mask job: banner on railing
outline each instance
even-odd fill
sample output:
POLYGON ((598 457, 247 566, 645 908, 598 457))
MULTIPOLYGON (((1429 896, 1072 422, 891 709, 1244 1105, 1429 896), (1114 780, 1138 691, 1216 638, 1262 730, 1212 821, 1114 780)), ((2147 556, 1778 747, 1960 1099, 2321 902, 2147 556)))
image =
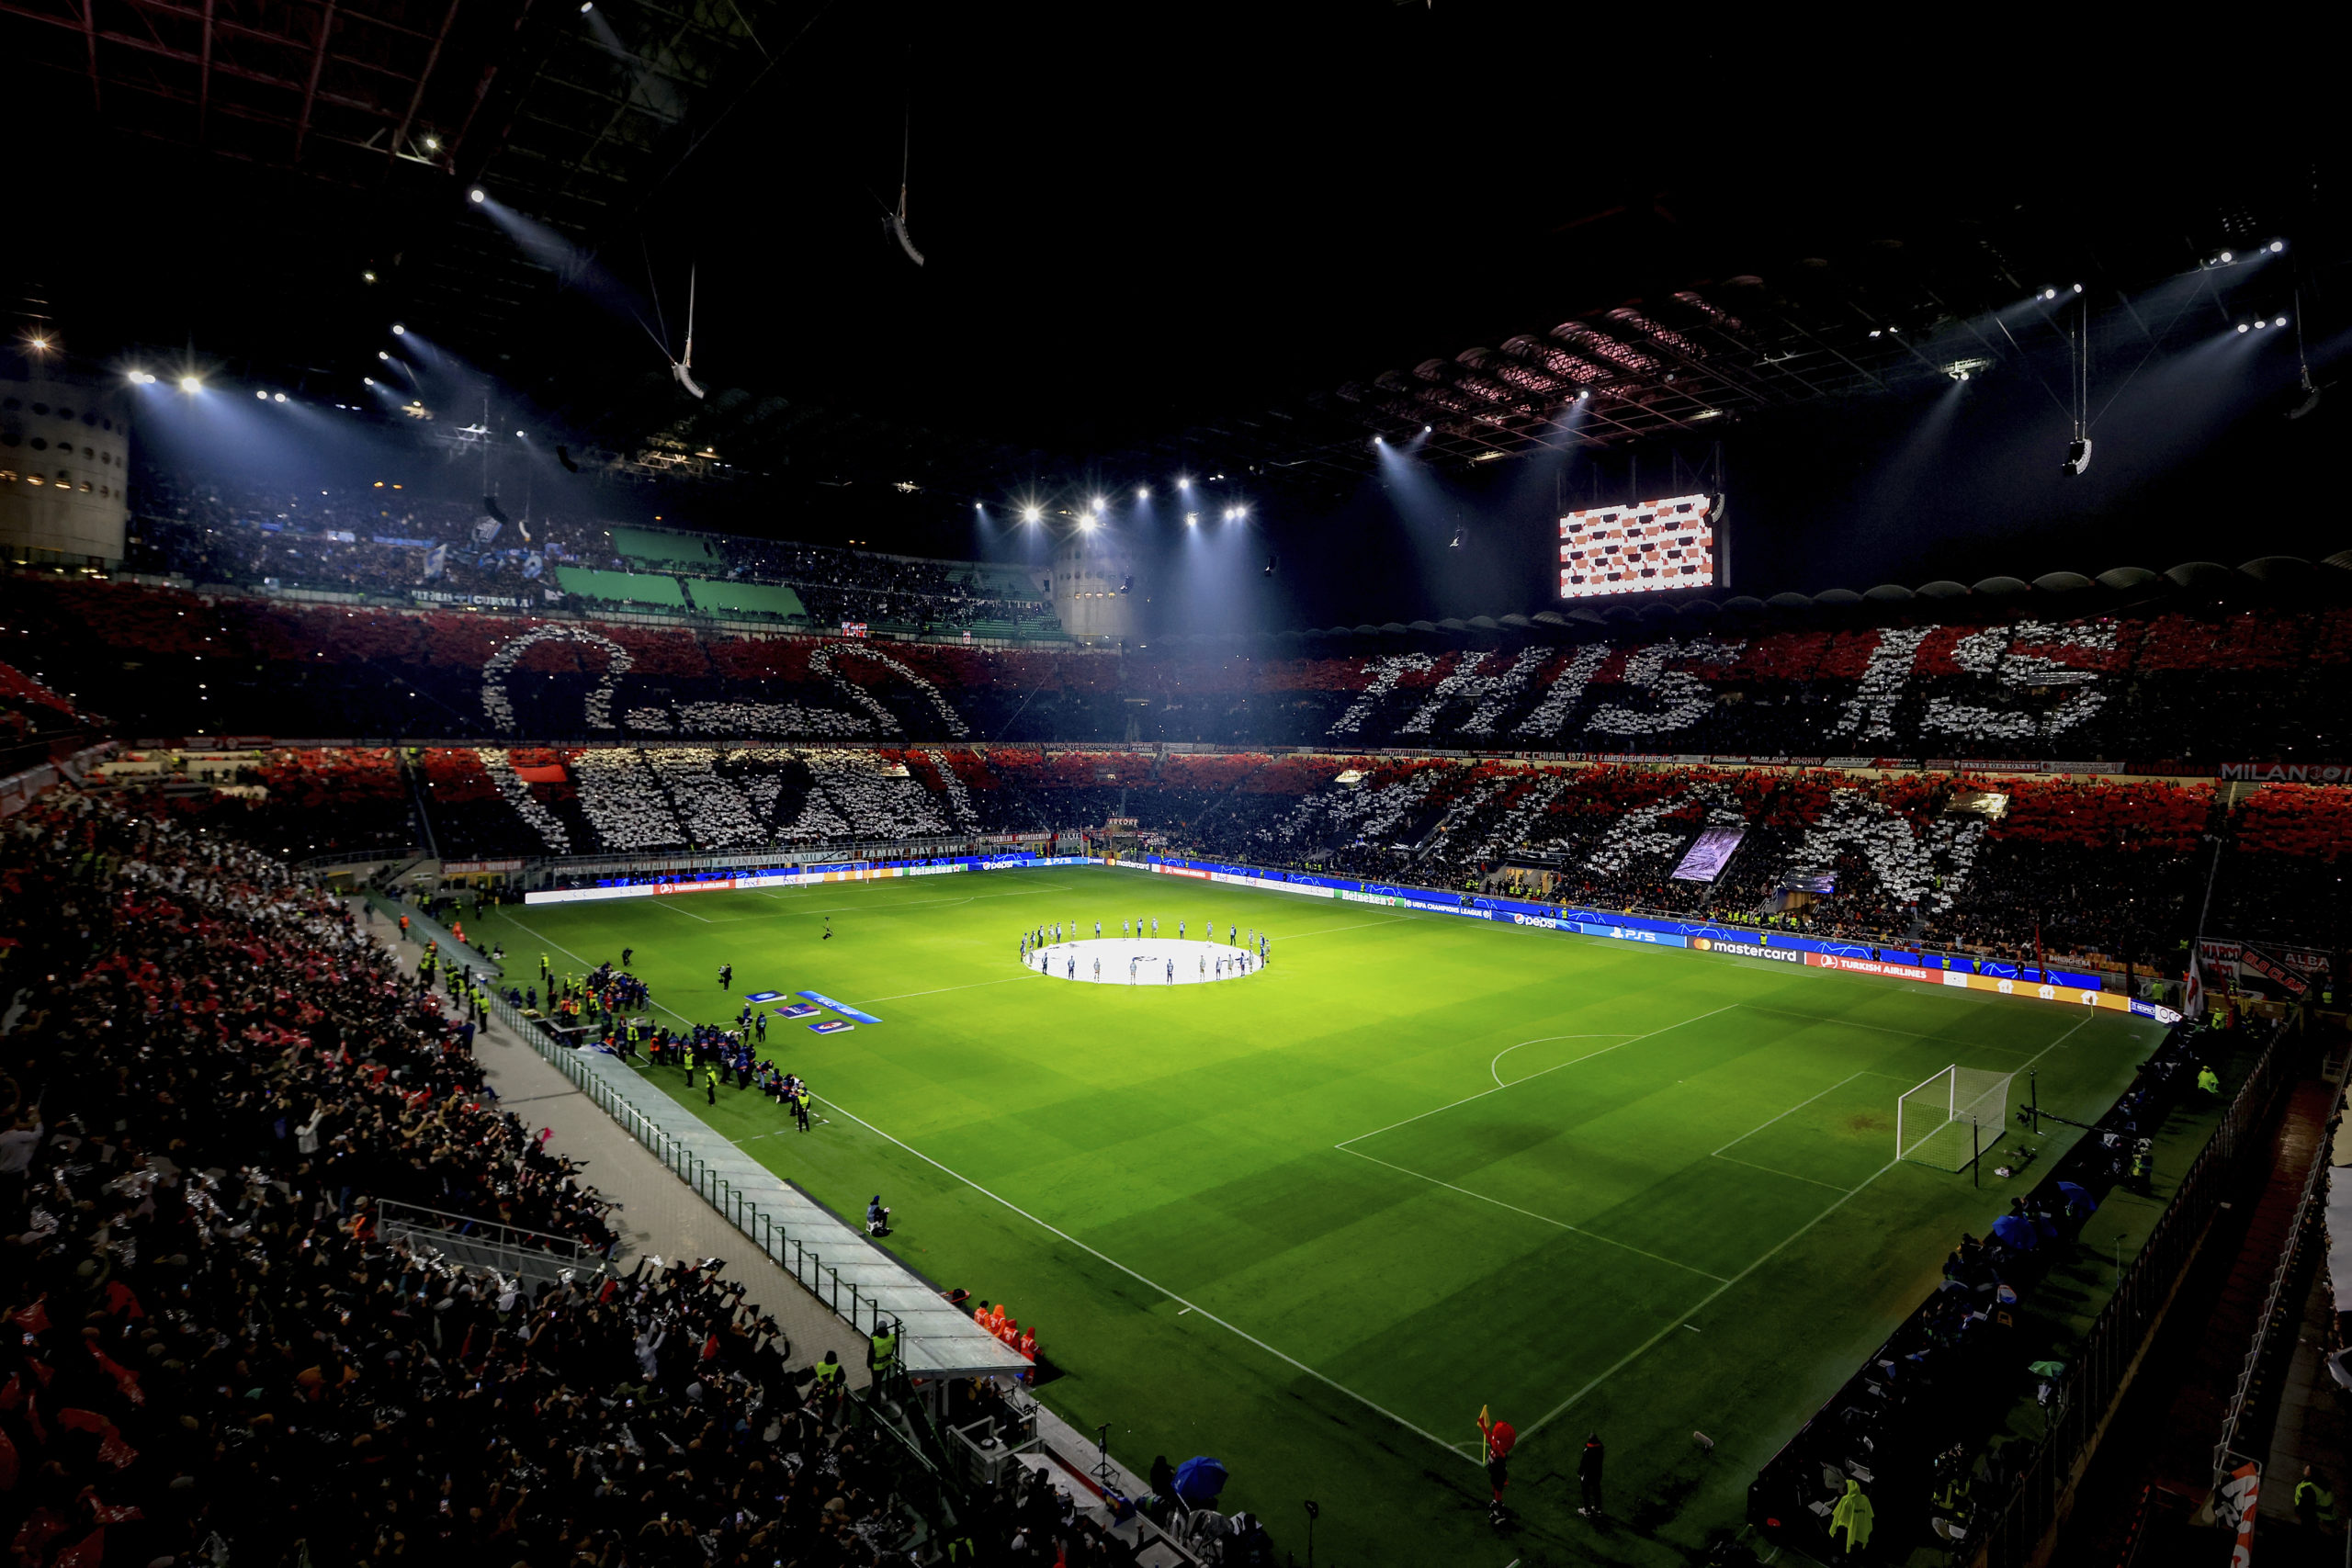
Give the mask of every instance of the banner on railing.
POLYGON ((1484 896, 1443 895, 1426 890, 1227 863, 1161 856, 1117 863, 1140 870, 1252 888, 1493 920, 1619 941, 1709 951, 2042 999, 2072 1001, 2109 1010, 2129 1011, 2167 1023, 2178 1021, 2173 1010, 2104 992, 2098 976, 1952 954, 1928 954, 1744 927, 1683 921, 1484 896))
POLYGON ((665 897, 710 892, 751 890, 963 873, 1080 865, 1093 863, 1085 856, 1044 856, 1012 854, 940 857, 916 862, 890 863, 865 862, 667 882, 605 885, 593 887, 538 891, 525 894, 526 905, 590 902, 628 897, 665 897))

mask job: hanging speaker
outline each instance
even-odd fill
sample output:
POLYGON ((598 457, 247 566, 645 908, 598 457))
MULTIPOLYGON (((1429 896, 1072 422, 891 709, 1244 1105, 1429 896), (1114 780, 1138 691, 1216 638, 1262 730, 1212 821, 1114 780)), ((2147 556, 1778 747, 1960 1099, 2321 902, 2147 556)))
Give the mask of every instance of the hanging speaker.
POLYGON ((2086 436, 2070 442, 2067 450, 2067 456, 2063 467, 2063 473, 2071 476, 2079 475, 2086 469, 2091 457, 2092 443, 2086 436))

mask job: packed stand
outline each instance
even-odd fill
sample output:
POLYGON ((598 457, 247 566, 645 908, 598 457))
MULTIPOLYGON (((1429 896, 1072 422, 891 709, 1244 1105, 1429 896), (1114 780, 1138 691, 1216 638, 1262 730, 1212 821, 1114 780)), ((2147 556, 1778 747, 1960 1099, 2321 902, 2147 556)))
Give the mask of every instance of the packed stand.
POLYGON ((179 824, 76 798, 34 807, 0 827, 0 874, 7 877, 6 987, 20 1003, 4 1043, 9 1162, 0 1178, 11 1333, 0 1418, 12 1540, 24 1568, 89 1568, 103 1562, 348 1562, 454 1553, 470 1562, 882 1562, 918 1534, 887 1452, 854 1425, 839 1373, 791 1374, 788 1345, 716 1263, 641 1261, 625 1275, 525 1290, 386 1245, 372 1215, 390 1198, 609 1246, 602 1201, 486 1094, 464 1025, 363 935, 335 900, 302 888, 278 863, 179 824))

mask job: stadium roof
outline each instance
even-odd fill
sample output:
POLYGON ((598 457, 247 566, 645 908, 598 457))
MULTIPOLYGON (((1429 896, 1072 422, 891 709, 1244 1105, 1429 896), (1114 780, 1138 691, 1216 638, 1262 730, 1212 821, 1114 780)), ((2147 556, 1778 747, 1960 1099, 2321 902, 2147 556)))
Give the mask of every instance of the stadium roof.
MULTIPOLYGON (((1368 435, 1430 434, 1430 455, 1465 463, 1557 445, 1690 436, 1791 404, 1880 391, 1950 373, 1922 337, 2054 284, 2114 303, 2225 248, 2309 228, 2312 180, 2278 114, 2253 134, 2188 139, 2148 122, 2164 156, 2103 163, 2096 183, 2032 127, 1894 101, 1868 51, 1580 17, 1398 6, 1348 19, 1199 12, 1133 37, 990 13, 906 14, 808 0, 598 0, 498 8, 455 0, 0 0, 0 39, 26 87, 5 108, 18 146, 56 148, 78 189, 44 243, 1 261, 26 311, 104 353, 107 337, 227 356, 287 385, 356 382, 395 319, 504 379, 551 423, 616 450, 722 451, 737 468, 989 497, 1034 479, 1227 469, 1260 486, 1339 491, 1369 468, 1368 435), (699 269, 695 368, 714 395, 686 398, 647 333, 677 351, 687 273, 699 269), (552 238, 534 251, 465 198, 476 187, 552 238), (918 267, 884 231, 903 175, 918 267)), ((1954 354, 2022 357, 2056 329, 2031 320, 1954 354)), ((2069 87, 2077 117, 2151 103, 2119 60, 2105 106, 2069 87)))

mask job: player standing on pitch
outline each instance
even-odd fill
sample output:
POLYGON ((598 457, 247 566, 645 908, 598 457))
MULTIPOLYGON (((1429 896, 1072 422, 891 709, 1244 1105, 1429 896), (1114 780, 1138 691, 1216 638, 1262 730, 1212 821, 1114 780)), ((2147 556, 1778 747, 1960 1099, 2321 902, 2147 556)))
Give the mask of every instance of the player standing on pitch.
POLYGON ((1503 1493, 1509 1483, 1508 1458, 1516 1442, 1517 1433, 1509 1422, 1491 1419, 1487 1407, 1483 1406, 1476 1423, 1482 1434, 1486 1456, 1486 1464, 1491 1489, 1489 1523, 1498 1529, 1510 1521, 1510 1512, 1503 1503, 1503 1493))

